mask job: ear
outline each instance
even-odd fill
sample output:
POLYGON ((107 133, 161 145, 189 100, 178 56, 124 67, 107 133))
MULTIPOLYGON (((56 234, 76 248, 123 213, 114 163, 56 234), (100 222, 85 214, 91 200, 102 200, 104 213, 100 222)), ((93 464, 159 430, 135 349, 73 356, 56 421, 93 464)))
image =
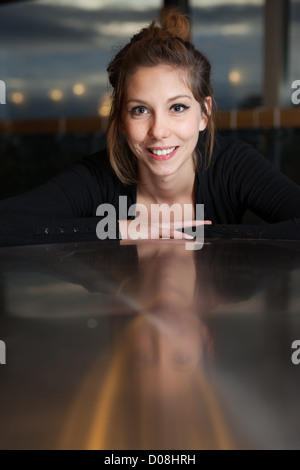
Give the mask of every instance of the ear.
POLYGON ((202 131, 206 129, 208 121, 208 116, 212 115, 211 114, 212 108, 212 99, 210 96, 206 98, 204 102, 204 106, 205 106, 207 111, 207 115, 205 115, 202 111, 201 115, 201 119, 199 129, 199 131, 202 131))

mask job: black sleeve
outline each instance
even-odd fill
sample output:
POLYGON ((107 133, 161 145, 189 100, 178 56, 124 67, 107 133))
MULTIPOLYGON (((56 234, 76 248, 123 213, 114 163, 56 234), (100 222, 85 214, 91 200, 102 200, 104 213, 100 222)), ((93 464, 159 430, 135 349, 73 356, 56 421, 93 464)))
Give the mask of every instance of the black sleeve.
POLYGON ((300 218, 294 218, 282 222, 264 225, 246 225, 224 224, 214 224, 210 226, 205 225, 204 230, 204 238, 211 238, 250 239, 288 240, 300 240, 300 218))
MULTIPOLYGON (((96 211, 99 204, 112 202, 116 185, 111 174, 104 163, 100 166, 98 161, 105 160, 105 154, 98 154, 70 167, 33 191, 4 200, 0 202, 0 246, 69 242, 98 240, 96 233, 96 228, 101 218, 96 216, 96 211)), ((117 222, 112 233, 108 233, 108 238, 120 239, 117 222)))
POLYGON ((223 168, 223 183, 226 187, 226 194, 228 198, 228 203, 237 212, 249 209, 266 221, 267 225, 252 225, 218 224, 205 228, 207 237, 220 238, 249 238, 272 239, 285 239, 296 240, 300 239, 300 187, 279 171, 265 158, 249 145, 240 142, 236 145, 232 144, 230 152, 225 153, 225 159, 221 164, 223 168))
POLYGON ((245 143, 235 156, 232 169, 232 183, 235 188, 237 203, 244 205, 270 224, 287 220, 296 217, 300 217, 300 187, 286 176, 276 169, 273 164, 250 146, 245 143))

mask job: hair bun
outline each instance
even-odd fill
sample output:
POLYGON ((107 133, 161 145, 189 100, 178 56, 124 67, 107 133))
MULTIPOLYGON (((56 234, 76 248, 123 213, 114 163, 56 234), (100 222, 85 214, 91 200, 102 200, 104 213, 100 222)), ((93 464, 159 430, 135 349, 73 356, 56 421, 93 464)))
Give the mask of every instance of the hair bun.
POLYGON ((173 10, 167 9, 163 9, 161 16, 161 23, 162 29, 168 30, 171 34, 180 38, 186 41, 190 41, 190 25, 186 15, 173 10))

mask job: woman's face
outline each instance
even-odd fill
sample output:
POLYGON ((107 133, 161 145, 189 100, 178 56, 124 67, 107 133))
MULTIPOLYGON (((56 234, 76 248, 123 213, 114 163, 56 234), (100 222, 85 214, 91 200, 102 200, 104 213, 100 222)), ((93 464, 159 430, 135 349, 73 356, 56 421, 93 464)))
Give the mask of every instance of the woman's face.
POLYGON ((130 148, 137 158, 139 167, 145 170, 153 176, 165 177, 177 174, 186 165, 192 166, 192 155, 197 143, 199 131, 204 130, 207 124, 207 119, 201 112, 200 104, 196 101, 188 85, 188 73, 181 69, 176 69, 167 65, 157 65, 159 66, 138 68, 129 81, 123 105, 121 130, 125 135, 130 148))

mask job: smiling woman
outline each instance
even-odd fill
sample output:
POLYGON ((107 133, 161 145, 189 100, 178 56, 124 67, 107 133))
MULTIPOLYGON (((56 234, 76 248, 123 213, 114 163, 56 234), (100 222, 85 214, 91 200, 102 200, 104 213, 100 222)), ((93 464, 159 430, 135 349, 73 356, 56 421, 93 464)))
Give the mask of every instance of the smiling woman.
POLYGON ((205 226, 205 237, 222 238, 247 238, 300 239, 300 188, 279 172, 264 158, 251 147, 239 141, 215 136, 214 113, 214 96, 210 81, 211 66, 208 60, 190 41, 190 30, 187 18, 177 13, 167 11, 162 17, 161 26, 155 21, 132 37, 131 41, 118 52, 107 68, 112 89, 112 101, 107 130, 107 150, 86 158, 80 163, 71 167, 30 193, 3 201, 0 205, 1 222, 0 241, 4 245, 97 240, 97 224, 106 217, 98 207, 113 207, 115 213, 120 213, 120 206, 125 196, 128 211, 124 210, 118 221, 107 222, 107 232, 101 239, 131 238, 130 233, 137 233, 142 238, 168 238, 191 239, 186 227, 205 226), (240 225, 244 214, 249 208, 268 223, 264 225, 252 226, 240 225), (166 213, 161 210, 154 232, 151 216, 154 205, 170 208, 166 213), (188 221, 183 215, 186 207, 190 208, 188 221), (204 205, 204 216, 196 208, 204 205), (142 216, 138 215, 140 207, 144 208, 142 216), (181 210, 171 212, 174 205, 181 210), (132 224, 136 226, 134 230, 127 231, 132 224))
MULTIPOLYGON (((170 133, 172 129, 167 129, 169 122, 164 121, 162 113, 162 98, 165 105, 169 106, 170 115, 178 114, 188 128, 193 119, 193 124, 185 140, 190 141, 189 135, 194 135, 194 140, 189 154, 193 154, 198 138, 199 131, 207 128, 208 137, 206 147, 209 160, 211 156, 214 137, 213 91, 210 82, 211 66, 206 57, 190 43, 190 29, 187 19, 183 16, 168 13, 162 20, 162 28, 158 27, 154 20, 148 28, 142 29, 140 33, 133 36, 129 44, 122 49, 111 62, 108 67, 109 79, 113 88, 112 103, 112 110, 108 124, 107 136, 111 162, 118 176, 123 182, 130 183, 137 181, 137 173, 133 171, 132 162, 127 148, 120 136, 119 129, 124 130, 127 137, 128 114, 134 117, 141 114, 151 115, 151 129, 148 129, 148 139, 150 147, 154 147, 153 142, 167 138, 160 133, 170 133), (202 123, 196 123, 202 117, 202 123), (177 100, 184 98, 183 102, 177 100)), ((181 132, 187 132, 181 125, 181 132)))
POLYGON ((185 71, 177 70, 167 65, 159 65, 150 69, 142 68, 135 73, 127 87, 123 110, 121 130, 125 134, 127 142, 131 150, 136 156, 140 164, 140 173, 141 185, 146 183, 151 177, 152 173, 163 176, 180 175, 183 167, 187 165, 192 173, 194 172, 193 163, 191 158, 197 143, 199 131, 205 129, 207 122, 207 117, 202 117, 201 108, 183 79, 185 71))

